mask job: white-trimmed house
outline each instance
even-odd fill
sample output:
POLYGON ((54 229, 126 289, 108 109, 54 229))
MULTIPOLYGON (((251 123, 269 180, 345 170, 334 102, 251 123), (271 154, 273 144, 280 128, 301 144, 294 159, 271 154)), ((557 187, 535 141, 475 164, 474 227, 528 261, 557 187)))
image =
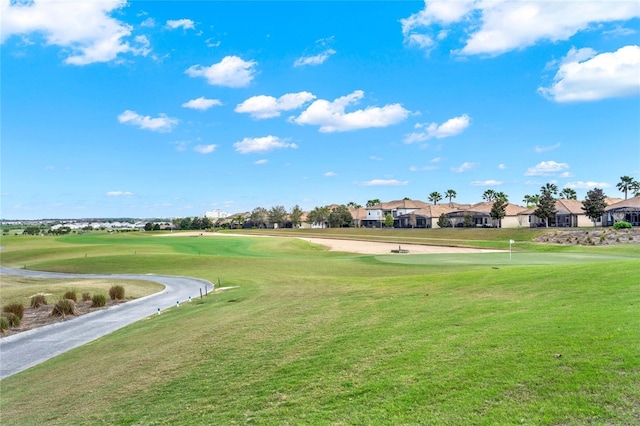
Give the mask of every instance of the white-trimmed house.
POLYGON ((362 222, 362 226, 367 227, 382 227, 386 216, 389 214, 394 218, 394 227, 399 227, 398 219, 400 216, 408 214, 429 205, 427 203, 417 200, 411 200, 403 199, 382 203, 366 208, 366 218, 362 222))
POLYGON ((470 218, 473 227, 489 227, 512 228, 521 226, 519 218, 519 214, 526 208, 515 204, 508 203, 505 210, 505 217, 500 220, 494 220, 491 216, 491 210, 495 201, 483 202, 472 205, 465 209, 456 210, 446 214, 447 219, 449 219, 453 227, 464 227, 465 216, 470 218))

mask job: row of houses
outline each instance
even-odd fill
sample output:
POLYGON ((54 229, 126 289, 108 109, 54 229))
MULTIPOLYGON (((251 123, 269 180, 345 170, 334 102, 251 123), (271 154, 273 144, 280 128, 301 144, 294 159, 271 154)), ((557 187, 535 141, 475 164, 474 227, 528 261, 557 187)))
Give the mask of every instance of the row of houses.
MULTIPOLYGON (((382 203, 364 208, 349 208, 353 221, 352 226, 358 227, 377 228, 384 227, 385 219, 389 214, 393 219, 393 228, 439 228, 442 216, 446 227, 478 227, 493 228, 540 227, 547 226, 546 221, 535 216, 536 207, 526 207, 509 203, 506 208, 505 217, 497 221, 490 216, 494 201, 471 204, 448 203, 435 205, 418 200, 403 199, 382 203)), ((604 216, 595 222, 595 226, 610 226, 619 221, 625 221, 640 227, 640 196, 626 200, 615 198, 606 198, 607 205, 604 216)), ((584 214, 582 202, 577 200, 557 199, 555 203, 556 215, 549 220, 549 227, 585 227, 594 225, 593 221, 584 214)), ((250 213, 237 214, 227 218, 227 224, 241 216, 245 221, 235 225, 249 228, 253 226, 250 220, 250 213)), ((327 223, 306 223, 306 213, 302 218, 301 228, 325 228, 327 223)), ((291 227, 292 223, 288 222, 282 226, 291 227)), ((329 206, 330 209, 338 206, 329 206)))

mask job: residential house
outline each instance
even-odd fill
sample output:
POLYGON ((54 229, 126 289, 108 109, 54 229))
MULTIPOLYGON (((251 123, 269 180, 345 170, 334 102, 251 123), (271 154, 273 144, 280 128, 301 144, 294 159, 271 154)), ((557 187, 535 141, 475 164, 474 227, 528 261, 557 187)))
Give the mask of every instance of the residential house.
POLYGON ((515 204, 508 203, 505 210, 505 217, 500 220, 494 220, 491 216, 491 210, 495 201, 483 202, 472 205, 467 208, 454 211, 444 214, 450 221, 452 227, 461 227, 465 226, 465 217, 469 217, 473 227, 488 227, 511 228, 520 226, 519 214, 526 208, 515 204))
POLYGON ((394 219, 394 227, 399 227, 398 217, 408 214, 429 205, 427 203, 417 200, 411 200, 403 199, 382 203, 372 206, 366 208, 366 218, 361 221, 362 226, 371 228, 374 227, 382 227, 386 216, 391 215, 394 219))
POLYGON ((615 222, 623 221, 631 223, 634 226, 640 226, 640 195, 629 199, 610 204, 605 208, 605 212, 603 220, 603 226, 613 226, 615 222))

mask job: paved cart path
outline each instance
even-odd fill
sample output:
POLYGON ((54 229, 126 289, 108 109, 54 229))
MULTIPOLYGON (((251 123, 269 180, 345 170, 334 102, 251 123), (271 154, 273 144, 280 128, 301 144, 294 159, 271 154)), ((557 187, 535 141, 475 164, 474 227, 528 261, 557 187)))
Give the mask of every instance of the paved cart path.
POLYGON ((0 339, 0 379, 13 375, 81 345, 85 344, 134 322, 147 317, 158 312, 158 307, 162 310, 183 302, 200 295, 200 289, 205 293, 213 290, 212 282, 188 277, 153 275, 117 274, 67 274, 35 271, 0 267, 0 274, 39 278, 69 278, 143 280, 153 281, 164 285, 165 289, 161 292, 112 307, 89 313, 70 320, 30 330, 0 339))

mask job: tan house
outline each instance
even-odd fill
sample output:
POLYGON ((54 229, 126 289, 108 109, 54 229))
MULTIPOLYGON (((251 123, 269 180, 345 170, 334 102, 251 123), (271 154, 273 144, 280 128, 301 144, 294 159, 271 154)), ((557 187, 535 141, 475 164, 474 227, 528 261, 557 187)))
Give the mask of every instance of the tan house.
POLYGON ((615 222, 623 221, 631 223, 634 226, 640 226, 640 195, 629 199, 610 204, 605 209, 605 213, 603 223, 606 226, 613 226, 615 222))
POLYGON ((448 205, 427 205, 409 213, 398 216, 398 227, 403 228, 439 228, 438 221, 441 215, 450 213, 456 209, 448 206, 448 205))
POLYGON ((510 228, 522 226, 518 215, 526 208, 509 202, 506 207, 504 219, 496 220, 491 217, 491 210, 495 201, 483 202, 472 205, 469 208, 453 211, 445 215, 450 222, 452 227, 465 227, 465 217, 471 218, 469 220, 474 227, 491 227, 510 228))

